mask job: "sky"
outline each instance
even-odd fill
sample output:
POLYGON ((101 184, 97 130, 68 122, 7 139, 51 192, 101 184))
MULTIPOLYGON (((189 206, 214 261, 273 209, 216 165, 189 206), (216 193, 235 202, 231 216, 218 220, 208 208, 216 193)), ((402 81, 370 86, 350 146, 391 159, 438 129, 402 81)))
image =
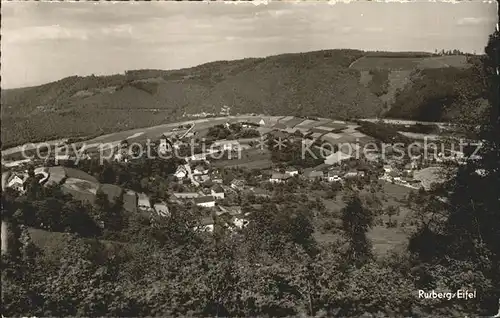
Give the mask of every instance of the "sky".
POLYGON ((36 85, 75 75, 98 75, 122 73, 127 70, 140 69, 178 69, 218 60, 230 60, 248 57, 261 57, 283 53, 303 52, 316 50, 346 48, 369 50, 400 51, 428 51, 453 49, 481 53, 497 23, 496 2, 469 1, 457 3, 437 2, 415 2, 409 3, 385 2, 311 3, 271 2, 267 5, 247 3, 236 4, 215 2, 126 2, 115 3, 103 2, 1 2, 1 88, 10 88, 36 85))

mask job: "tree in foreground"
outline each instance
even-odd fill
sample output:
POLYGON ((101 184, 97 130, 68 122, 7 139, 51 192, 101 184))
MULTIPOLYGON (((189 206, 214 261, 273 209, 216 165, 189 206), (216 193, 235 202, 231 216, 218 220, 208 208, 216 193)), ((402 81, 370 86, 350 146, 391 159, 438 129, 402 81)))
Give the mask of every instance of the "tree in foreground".
MULTIPOLYGON (((489 104, 481 120, 482 125, 478 132, 479 138, 482 143, 477 158, 468 158, 466 165, 459 167, 455 175, 446 186, 446 203, 442 209, 442 217, 434 219, 432 223, 427 223, 410 239, 410 249, 419 261, 423 263, 419 283, 428 286, 442 285, 452 290, 459 288, 472 288, 482 295, 476 300, 465 302, 460 305, 464 310, 489 314, 496 312, 500 290, 497 285, 500 280, 500 132, 499 101, 499 76, 497 72, 499 45, 499 34, 497 30, 491 37, 485 50, 487 54, 482 60, 481 78, 477 80, 487 84, 488 98, 489 104), (428 254, 426 251, 434 250, 440 252, 428 254)), ((476 120, 472 128, 478 124, 476 120)))
POLYGON ((349 243, 349 255, 350 261, 353 261, 357 265, 366 263, 372 256, 371 244, 367 236, 368 230, 373 226, 374 218, 370 210, 366 209, 357 195, 352 195, 348 201, 346 206, 341 210, 342 216, 341 216, 344 233, 349 243))

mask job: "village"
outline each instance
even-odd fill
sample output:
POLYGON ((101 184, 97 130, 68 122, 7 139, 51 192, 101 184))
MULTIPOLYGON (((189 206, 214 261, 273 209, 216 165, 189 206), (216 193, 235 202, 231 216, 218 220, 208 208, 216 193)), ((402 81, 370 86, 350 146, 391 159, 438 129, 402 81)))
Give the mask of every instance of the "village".
MULTIPOLYGON (((196 206, 214 211, 218 215, 227 214, 234 226, 241 227, 248 223, 240 203, 242 195, 263 199, 269 198, 269 187, 295 182, 316 183, 326 186, 337 184, 341 188, 346 184, 369 183, 375 180, 417 190, 421 188, 427 190, 440 181, 439 168, 451 161, 460 161, 460 156, 441 158, 442 154, 429 160, 418 157, 411 159, 406 156, 397 159, 390 146, 382 152, 359 153, 360 148, 375 139, 358 131, 358 124, 324 119, 307 119, 289 116, 281 118, 266 118, 257 116, 252 120, 232 120, 213 125, 203 125, 187 124, 174 127, 150 145, 156 149, 156 154, 161 158, 174 155, 181 159, 171 177, 166 200, 151 200, 148 193, 140 193, 111 184, 100 184, 97 179, 73 166, 74 156, 68 154, 47 159, 33 172, 42 185, 61 184, 63 190, 82 200, 93 202, 98 191, 104 192, 111 201, 123 195, 124 207, 129 212, 139 211, 164 216, 169 216, 169 203, 196 206), (297 148, 285 149, 289 142, 300 144, 302 149, 319 149, 325 145, 331 146, 324 157, 314 161, 318 165, 312 166, 300 162, 297 167, 285 161, 273 160, 273 152, 297 151, 297 148)), ((26 166, 42 163, 30 160, 2 174, 2 188, 12 188, 22 193, 28 176, 26 166)), ((109 161, 125 165, 137 159, 129 148, 127 139, 117 142, 109 161)), ((207 217, 204 223, 207 230, 213 230, 213 218, 207 217)), ((97 155, 96 150, 85 152, 84 160, 89 160, 97 155)), ((296 153, 291 156, 301 155, 296 153)))

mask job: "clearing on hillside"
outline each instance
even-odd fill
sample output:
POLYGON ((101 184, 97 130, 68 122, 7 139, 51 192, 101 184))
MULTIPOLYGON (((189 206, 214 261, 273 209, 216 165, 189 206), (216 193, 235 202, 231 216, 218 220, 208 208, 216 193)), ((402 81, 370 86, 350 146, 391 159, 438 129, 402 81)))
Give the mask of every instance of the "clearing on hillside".
POLYGON ((73 178, 68 178, 65 182, 62 187, 63 192, 67 193, 72 195, 74 199, 82 201, 86 201, 92 203, 95 201, 95 197, 100 184, 93 183, 85 180, 73 178))
POLYGON ((468 67, 467 57, 460 55, 449 55, 451 56, 416 57, 395 57, 373 56, 366 56, 359 59, 352 63, 349 67, 357 70, 364 71, 375 69, 400 70, 412 70, 416 69, 439 68, 453 67, 460 68, 468 67))
POLYGON ((64 168, 66 173, 66 175, 68 178, 72 178, 79 179, 87 181, 91 183, 98 184, 99 182, 96 178, 85 172, 78 169, 72 168, 64 168))

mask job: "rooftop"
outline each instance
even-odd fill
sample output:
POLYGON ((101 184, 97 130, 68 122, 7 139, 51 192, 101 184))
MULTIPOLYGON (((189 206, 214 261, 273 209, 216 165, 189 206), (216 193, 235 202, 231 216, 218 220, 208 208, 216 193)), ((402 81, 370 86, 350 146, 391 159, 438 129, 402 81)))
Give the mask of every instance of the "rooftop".
POLYGON ((195 204, 211 202, 215 202, 215 198, 212 196, 202 196, 194 199, 195 204))
POLYGON ((198 197, 199 195, 198 193, 194 192, 176 192, 172 194, 174 195, 173 196, 178 198, 185 197, 198 197))
POLYGON ((317 170, 309 172, 307 176, 310 177, 323 177, 324 175, 323 171, 315 171, 317 170))
POLYGON ((224 193, 224 189, 221 186, 217 184, 217 185, 212 188, 212 190, 216 193, 224 193))
POLYGON ((273 179, 280 179, 284 180, 290 178, 290 176, 289 175, 276 172, 274 172, 271 177, 273 179))

